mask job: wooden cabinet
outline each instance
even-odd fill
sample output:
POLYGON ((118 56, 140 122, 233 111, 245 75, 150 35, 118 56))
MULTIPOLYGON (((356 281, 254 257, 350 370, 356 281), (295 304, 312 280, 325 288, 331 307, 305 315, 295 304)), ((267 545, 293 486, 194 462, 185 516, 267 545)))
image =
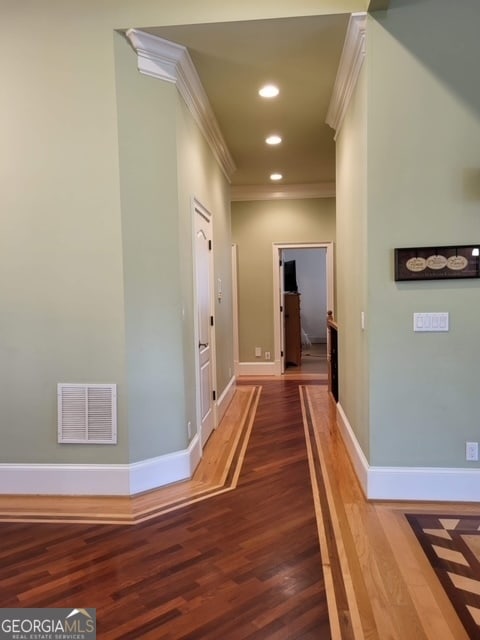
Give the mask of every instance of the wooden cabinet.
POLYGON ((338 327, 333 318, 333 314, 329 310, 327 321, 328 350, 327 354, 328 366, 328 387, 336 402, 338 402, 339 396, 338 381, 338 327))
POLYGON ((301 349, 302 351, 301 334, 300 307, 300 293, 285 293, 284 298, 284 314, 285 336, 285 364, 299 366, 301 363, 301 349))

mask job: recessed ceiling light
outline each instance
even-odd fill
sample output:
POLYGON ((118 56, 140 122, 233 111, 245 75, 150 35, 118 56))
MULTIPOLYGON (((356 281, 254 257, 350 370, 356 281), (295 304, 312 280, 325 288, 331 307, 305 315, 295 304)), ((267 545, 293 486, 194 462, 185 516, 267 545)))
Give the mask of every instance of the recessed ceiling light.
POLYGON ((266 138, 266 143, 270 145, 276 145, 281 143, 282 142, 282 138, 278 135, 270 135, 270 136, 266 138))
POLYGON ((278 173, 274 173, 270 175, 270 179, 273 181, 278 181, 282 179, 283 178, 282 174, 278 173))
POLYGON ((259 90, 259 94, 261 97, 268 98, 276 97, 279 93, 279 88, 274 85, 270 84, 264 86, 259 90))

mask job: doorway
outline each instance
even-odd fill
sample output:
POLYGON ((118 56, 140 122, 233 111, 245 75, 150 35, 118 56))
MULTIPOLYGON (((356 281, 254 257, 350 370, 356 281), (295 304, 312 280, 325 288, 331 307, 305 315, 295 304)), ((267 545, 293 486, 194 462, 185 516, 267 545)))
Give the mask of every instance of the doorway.
POLYGON ((212 235, 212 221, 210 213, 196 201, 194 201, 195 259, 195 296, 197 313, 196 338, 197 354, 196 358, 197 380, 197 422, 199 426, 201 447, 204 447, 214 427, 214 409, 213 390, 214 372, 213 367, 214 357, 213 306, 212 298, 213 284, 212 235))
POLYGON ((313 243, 311 244, 274 244, 274 298, 276 298, 274 308, 280 310, 275 315, 275 361, 279 363, 279 373, 284 375, 301 374, 327 375, 327 354, 328 350, 326 325, 327 311, 333 308, 333 243, 313 243))

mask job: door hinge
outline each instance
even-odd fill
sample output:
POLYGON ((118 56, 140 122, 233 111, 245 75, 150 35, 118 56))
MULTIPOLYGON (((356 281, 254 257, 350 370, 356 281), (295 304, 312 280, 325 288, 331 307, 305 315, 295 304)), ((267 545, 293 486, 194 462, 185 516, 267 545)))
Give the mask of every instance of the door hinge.
POLYGON ((283 313, 283 305, 280 305, 280 312, 283 313))
POLYGON ((210 326, 212 326, 213 328, 214 324, 214 319, 213 315, 211 316, 210 317, 210 326))
POLYGON ((281 268, 283 264, 283 262, 280 258, 279 265, 281 268))
POLYGON ((216 399, 216 392, 214 389, 212 393, 213 398, 214 402, 216 399))
POLYGON ((208 247, 211 252, 212 249, 212 242, 210 239, 208 242, 208 247))
POLYGON ((284 357, 284 353, 282 349, 280 356, 281 354, 282 359, 284 357))

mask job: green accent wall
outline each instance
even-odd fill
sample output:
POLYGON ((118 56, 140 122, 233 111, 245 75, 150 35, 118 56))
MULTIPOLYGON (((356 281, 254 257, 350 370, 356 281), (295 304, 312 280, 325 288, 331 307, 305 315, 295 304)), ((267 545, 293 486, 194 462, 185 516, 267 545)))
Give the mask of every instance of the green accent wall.
POLYGON ((479 163, 480 133, 480 87, 475 80, 480 50, 477 27, 480 22, 480 4, 468 1, 426 0, 415 4, 392 0, 389 10, 367 17, 367 59, 339 139, 337 164, 338 212, 338 274, 341 371, 340 401, 371 466, 478 468, 479 463, 465 461, 465 441, 479 441, 480 397, 476 370, 480 355, 478 335, 480 280, 394 282, 394 247, 434 246, 479 243, 480 178, 479 163), (450 312, 449 333, 414 333, 413 312, 450 312), (359 271, 353 267, 354 233, 367 253, 359 256, 359 271), (359 311, 364 306, 366 314, 366 331, 361 333, 359 311))
POLYGON ((368 277, 370 293, 369 325, 371 409, 371 464, 379 465, 459 467, 480 465, 465 462, 465 440, 479 441, 480 396, 478 389, 477 364, 480 358, 478 319, 480 308, 480 280, 396 283, 393 278, 393 249, 397 247, 466 244, 480 241, 479 213, 480 85, 473 80, 478 76, 480 3, 469 1, 428 0, 407 4, 393 0, 389 11, 368 20, 368 185, 368 277), (451 330, 447 333, 414 333, 412 329, 414 311, 449 311, 451 330))
POLYGON ((123 249, 124 263, 128 415, 130 460, 135 461, 185 448, 186 444, 182 320, 182 305, 177 178, 177 139, 175 126, 177 106, 177 91, 175 85, 137 73, 135 53, 123 36, 116 34, 115 40, 123 249))
POLYGON ((273 266, 273 243, 312 243, 333 242, 335 238, 335 200, 331 198, 317 199, 232 202, 232 240, 238 247, 239 362, 255 362, 255 346, 261 346, 264 351, 274 352, 273 266))
POLYGON ((114 61, 113 32, 95 12, 86 13, 83 4, 48 2, 2 2, 0 8, 5 35, 1 45, 0 65, 4 88, 0 108, 0 207, 2 223, 0 238, 0 353, 0 462, 71 463, 119 463, 128 461, 123 268, 114 61), (117 446, 57 445, 57 386, 58 382, 118 383, 119 442, 117 446))
POLYGON ((182 297, 182 311, 183 355, 185 375, 184 390, 186 401, 187 418, 192 424, 192 434, 196 429, 196 377, 195 357, 198 352, 198 344, 195 340, 194 327, 197 311, 193 304, 194 278, 194 267, 193 196, 212 216, 214 275, 213 288, 216 293, 218 278, 222 280, 222 298, 215 297, 213 314, 214 318, 216 381, 215 389, 219 398, 230 381, 233 366, 231 271, 230 186, 213 156, 207 143, 193 119, 182 98, 177 93, 177 175, 179 199, 178 217, 180 245, 180 270, 182 297))
POLYGON ((367 277, 367 200, 366 196, 367 156, 367 93, 366 65, 363 65, 354 93, 337 139, 337 249, 336 253, 337 303, 337 319, 339 326, 339 401, 353 428, 357 439, 364 453, 368 458, 370 447, 369 412, 369 360, 368 356, 369 316, 367 277), (366 328, 362 331, 362 311, 366 328))
MULTIPOLYGON (((129 463, 180 450, 188 445, 187 422, 196 423, 193 321, 191 197, 195 194, 215 216, 216 274, 222 278, 224 295, 216 315, 218 395, 226 388, 232 368, 229 185, 173 85, 138 74, 135 53, 116 29, 184 18, 186 7, 175 2, 104 2, 60 3, 49 0, 21 3, 0 0, 3 24, 8 33, 2 42, 3 54, 0 63, 6 96, 1 102, 0 193, 2 217, 1 256, 2 301, 0 421, 2 425, 1 463, 129 463), (57 445, 57 382, 118 383, 118 445, 57 445)), ((188 18, 206 19, 223 4, 213 1, 196 13, 192 4, 188 18)))

